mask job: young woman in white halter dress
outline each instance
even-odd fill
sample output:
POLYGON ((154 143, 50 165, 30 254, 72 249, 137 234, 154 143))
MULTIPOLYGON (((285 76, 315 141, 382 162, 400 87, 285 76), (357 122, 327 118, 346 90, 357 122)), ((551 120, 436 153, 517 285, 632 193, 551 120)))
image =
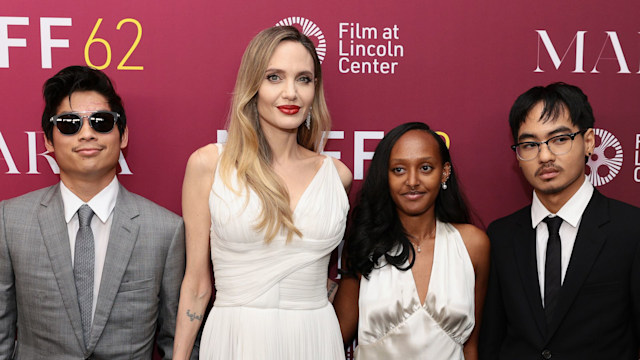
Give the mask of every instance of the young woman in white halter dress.
POLYGON ((415 122, 401 125, 390 131, 377 147, 356 205, 348 234, 345 253, 347 273, 341 283, 334 303, 345 343, 350 342, 357 330, 359 344, 355 350, 355 359, 400 359, 477 360, 477 330, 487 283, 489 256, 489 243, 486 234, 469 223, 470 217, 459 188, 448 149, 441 137, 424 124, 415 122))
POLYGON ((196 151, 189 159, 183 187, 183 212, 186 230, 187 266, 181 291, 173 359, 186 359, 191 351, 212 291, 208 265, 212 260, 216 292, 214 306, 206 320, 200 345, 200 359, 345 359, 336 314, 327 299, 327 273, 330 254, 342 240, 349 204, 346 191, 351 183, 351 172, 339 161, 320 154, 323 143, 323 132, 330 130, 330 120, 324 98, 320 65, 313 43, 293 27, 275 27, 263 31, 251 41, 242 59, 235 88, 226 144, 208 145, 196 151))

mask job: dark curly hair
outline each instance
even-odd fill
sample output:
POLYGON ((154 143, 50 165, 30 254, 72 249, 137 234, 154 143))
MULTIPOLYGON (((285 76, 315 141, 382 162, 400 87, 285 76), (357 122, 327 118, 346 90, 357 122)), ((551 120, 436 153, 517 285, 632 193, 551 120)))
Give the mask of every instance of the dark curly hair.
POLYGON ((415 251, 398 216, 396 205, 390 195, 388 171, 390 155, 393 147, 401 136, 412 130, 420 130, 430 133, 437 141, 443 165, 449 161, 451 168, 451 173, 447 181, 448 189, 444 191, 439 191, 434 204, 436 218, 442 222, 459 223, 470 223, 470 214, 457 181, 456 175, 449 151, 443 139, 422 122, 412 122, 400 125, 391 130, 378 144, 362 187, 357 198, 357 203, 351 215, 351 221, 346 238, 346 275, 355 276, 359 274, 367 278, 373 268, 379 265, 379 258, 384 257, 387 262, 400 270, 406 271, 412 267, 415 259, 415 251), (400 252, 394 255, 392 250, 399 245, 400 252), (403 267, 408 259, 412 259, 407 267, 403 267))

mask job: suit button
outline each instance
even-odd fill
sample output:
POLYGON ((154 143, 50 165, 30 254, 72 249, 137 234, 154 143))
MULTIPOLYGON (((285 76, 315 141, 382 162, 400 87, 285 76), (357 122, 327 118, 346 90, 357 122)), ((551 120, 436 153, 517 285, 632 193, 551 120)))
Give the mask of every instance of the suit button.
POLYGON ((541 354, 543 358, 543 359, 548 360, 552 358, 552 354, 550 350, 546 349, 544 350, 543 350, 541 354))

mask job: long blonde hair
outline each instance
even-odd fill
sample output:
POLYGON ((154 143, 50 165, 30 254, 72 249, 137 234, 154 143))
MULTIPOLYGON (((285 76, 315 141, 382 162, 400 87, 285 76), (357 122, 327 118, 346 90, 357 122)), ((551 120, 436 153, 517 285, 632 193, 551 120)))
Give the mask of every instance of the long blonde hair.
MULTIPOLYGON (((262 210, 255 228, 259 231, 265 231, 267 244, 283 229, 287 232, 287 242, 295 235, 301 236, 301 232, 294 226, 289 194, 286 187, 271 166, 272 158, 271 148, 260 128, 257 106, 258 91, 265 76, 269 61, 277 46, 284 41, 292 41, 300 43, 309 51, 314 63, 315 91, 311 112, 311 125, 309 130, 303 123, 297 130, 297 143, 311 151, 320 152, 325 143, 324 133, 330 130, 331 122, 324 95, 320 62, 312 41, 292 26, 276 26, 262 31, 252 39, 244 53, 239 69, 234 91, 230 116, 228 124, 228 135, 226 144, 220 159, 220 174, 225 185, 240 194, 240 189, 234 189, 231 184, 232 169, 236 169, 238 182, 243 190, 253 189, 262 203, 262 210)), ((248 190, 246 194, 248 200, 248 190)))

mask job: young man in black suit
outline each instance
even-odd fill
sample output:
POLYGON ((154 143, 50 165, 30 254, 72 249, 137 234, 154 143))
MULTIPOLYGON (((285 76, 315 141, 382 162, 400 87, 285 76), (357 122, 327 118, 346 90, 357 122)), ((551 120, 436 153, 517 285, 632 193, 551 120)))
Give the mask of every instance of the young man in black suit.
POLYGON ((481 359, 490 360, 503 359, 516 360, 539 359, 588 359, 637 360, 639 356, 640 314, 640 209, 604 196, 593 187, 585 175, 585 164, 595 146, 594 117, 586 95, 577 87, 562 83, 555 83, 545 87, 534 87, 520 96, 511 109, 509 120, 514 141, 513 149, 524 176, 534 189, 532 204, 491 224, 488 229, 491 245, 491 271, 480 337, 481 359))

